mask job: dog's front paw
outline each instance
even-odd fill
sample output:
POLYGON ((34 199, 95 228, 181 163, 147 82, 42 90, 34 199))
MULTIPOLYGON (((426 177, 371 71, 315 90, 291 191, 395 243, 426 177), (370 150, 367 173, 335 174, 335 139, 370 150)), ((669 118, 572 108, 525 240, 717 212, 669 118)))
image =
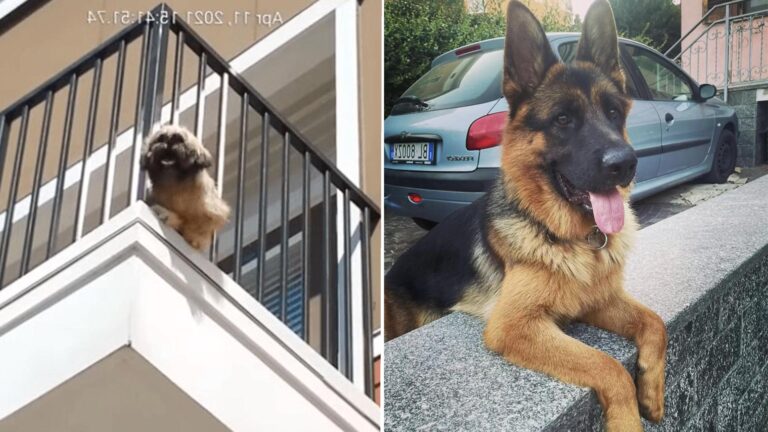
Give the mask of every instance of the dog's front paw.
POLYGON ((637 384, 637 396, 640 412, 643 417, 654 423, 659 423, 662 419, 664 415, 664 375, 663 368, 656 368, 661 370, 660 372, 656 370, 650 371, 640 371, 637 384))
POLYGON ((205 168, 211 167, 213 163, 211 155, 207 149, 201 146, 199 146, 193 149, 193 160, 195 165, 205 168))
POLYGON ((168 210, 164 207, 157 204, 156 204, 151 207, 152 209, 155 213, 160 221, 164 223, 168 220, 170 211, 168 210))
POLYGON ((157 214, 159 220, 165 224, 175 229, 179 228, 181 224, 181 220, 178 215, 174 212, 160 205, 156 204, 152 206, 152 210, 157 214))
POLYGON ((181 233, 185 240, 189 243, 191 247, 197 250, 203 251, 209 247, 212 234, 207 232, 189 231, 185 231, 181 233))
POLYGON ((184 130, 184 135, 185 139, 184 142, 186 154, 186 160, 194 166, 205 168, 210 168, 214 162, 210 153, 196 137, 189 131, 184 130))
POLYGON ((605 424, 605 428, 606 432, 643 432, 643 428, 642 425, 638 419, 626 418, 615 418, 611 419, 607 419, 605 424))

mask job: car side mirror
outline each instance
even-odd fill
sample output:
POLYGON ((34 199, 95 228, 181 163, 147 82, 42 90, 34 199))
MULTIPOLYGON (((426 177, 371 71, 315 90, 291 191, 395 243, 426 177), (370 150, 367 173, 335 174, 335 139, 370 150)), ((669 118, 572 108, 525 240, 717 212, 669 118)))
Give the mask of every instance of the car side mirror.
POLYGON ((710 99, 715 96, 717 92, 717 88, 713 85, 709 84, 702 84, 699 88, 699 95, 702 100, 706 100, 710 99))

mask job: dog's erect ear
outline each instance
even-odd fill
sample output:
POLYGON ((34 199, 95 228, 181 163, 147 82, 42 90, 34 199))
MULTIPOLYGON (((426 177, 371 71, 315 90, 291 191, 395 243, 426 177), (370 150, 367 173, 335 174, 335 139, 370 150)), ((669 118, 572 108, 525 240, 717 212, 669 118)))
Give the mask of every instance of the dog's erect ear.
POLYGON ((607 0, 596 0, 589 9, 583 23, 582 34, 578 46, 576 60, 593 63, 624 92, 625 86, 625 79, 620 67, 617 30, 613 13, 610 5, 607 0))
POLYGON ((520 102, 530 96, 541 83, 549 68, 559 62, 554 54, 544 31, 536 17, 522 3, 513 0, 509 3, 507 11, 507 22, 504 59, 504 68, 503 91, 511 110, 513 114, 520 102))

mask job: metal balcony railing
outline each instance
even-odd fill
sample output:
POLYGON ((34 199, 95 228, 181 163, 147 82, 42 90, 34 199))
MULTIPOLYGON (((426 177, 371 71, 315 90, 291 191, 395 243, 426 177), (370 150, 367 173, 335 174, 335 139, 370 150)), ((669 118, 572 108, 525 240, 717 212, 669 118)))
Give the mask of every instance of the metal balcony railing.
POLYGON ((182 110, 180 102, 184 80, 184 51, 193 53, 197 61, 197 75, 188 90, 195 92, 194 132, 202 138, 206 117, 205 102, 210 93, 206 86, 218 86, 217 129, 211 150, 216 161, 214 173, 220 193, 228 192, 233 210, 230 225, 214 241, 209 254, 212 260, 307 341, 314 335, 320 353, 350 379, 355 367, 363 367, 367 394, 373 393, 372 362, 371 235, 380 217, 379 208, 218 54, 166 5, 160 5, 142 20, 125 29, 0 114, 0 189, 0 276, 0 290, 145 195, 144 174, 138 165, 142 142, 158 127, 170 107, 169 121, 178 124, 182 110), (268 229, 269 149, 279 146, 281 169, 278 227, 268 229), (364 365, 353 361, 353 331, 363 334, 364 365), (170 98, 166 89, 166 69, 170 69, 169 40, 175 38, 170 98), (248 170, 250 145, 259 150, 258 170, 248 170), (291 161, 299 160, 301 182, 291 183, 291 161), (236 140, 228 140, 227 122, 234 117, 238 127, 236 140), (313 320, 310 316, 311 300, 321 299, 313 320), (353 290, 359 290, 363 305, 353 306, 353 290), (238 111, 228 114, 229 98, 236 98, 238 111), (362 320, 353 320, 353 307, 362 306, 362 320), (298 189, 300 183, 300 203, 290 199, 290 192, 298 189), (261 124, 260 136, 251 136, 250 129, 261 124), (251 183, 258 183, 258 194, 246 189, 251 183), (107 113, 103 102, 112 94, 107 113), (230 180, 230 190, 225 190, 225 175, 230 180), (39 133, 29 136, 32 124, 39 133), (128 72, 138 63, 135 76, 128 72), (246 228, 257 226, 248 236, 246 228))
POLYGON ((750 11, 748 0, 736 0, 715 5, 677 42, 668 49, 665 55, 669 56, 679 47, 681 52, 672 58, 698 82, 714 84, 723 91, 723 98, 727 103, 729 89, 738 86, 768 82, 768 41, 766 27, 768 15, 768 9, 750 11))

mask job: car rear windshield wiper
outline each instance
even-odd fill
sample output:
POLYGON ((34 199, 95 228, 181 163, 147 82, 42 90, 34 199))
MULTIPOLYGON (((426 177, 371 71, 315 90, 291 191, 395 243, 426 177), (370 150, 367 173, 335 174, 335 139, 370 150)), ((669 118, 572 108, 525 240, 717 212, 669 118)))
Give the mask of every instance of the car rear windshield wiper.
POLYGON ((420 99, 419 97, 411 95, 407 95, 399 98, 395 101, 395 104, 404 103, 410 103, 418 106, 424 109, 429 107, 429 104, 420 99))
POLYGON ((391 114, 395 115, 428 110, 429 104, 425 102, 416 96, 409 95, 407 96, 403 96, 397 99, 394 103, 391 114))

